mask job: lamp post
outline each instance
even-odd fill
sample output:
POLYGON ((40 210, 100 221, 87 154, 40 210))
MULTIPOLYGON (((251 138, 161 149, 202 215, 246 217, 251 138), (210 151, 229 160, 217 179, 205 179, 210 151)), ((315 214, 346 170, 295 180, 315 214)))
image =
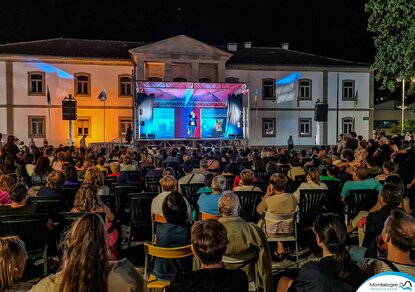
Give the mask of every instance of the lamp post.
POLYGON ((406 79, 402 78, 402 97, 401 114, 401 135, 404 135, 404 127, 405 109, 405 80, 406 79))

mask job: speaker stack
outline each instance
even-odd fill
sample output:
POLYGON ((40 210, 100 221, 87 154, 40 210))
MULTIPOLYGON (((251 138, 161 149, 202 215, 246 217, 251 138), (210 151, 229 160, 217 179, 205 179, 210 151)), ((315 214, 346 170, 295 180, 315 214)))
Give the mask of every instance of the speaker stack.
POLYGON ((328 104, 326 103, 316 103, 315 105, 314 120, 320 122, 327 122, 328 118, 328 104))
POLYGON ((76 120, 77 118, 77 102, 70 94, 68 99, 66 96, 62 101, 62 119, 65 120, 76 120))

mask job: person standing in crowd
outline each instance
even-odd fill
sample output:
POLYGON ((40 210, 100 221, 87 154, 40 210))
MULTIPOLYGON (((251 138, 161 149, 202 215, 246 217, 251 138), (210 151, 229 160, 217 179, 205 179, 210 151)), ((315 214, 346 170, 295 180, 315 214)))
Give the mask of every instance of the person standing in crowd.
POLYGON ((289 151, 290 149, 291 151, 294 147, 294 141, 292 137, 292 135, 290 135, 287 141, 289 151))
POLYGON ((126 131, 126 140, 128 144, 132 144, 131 143, 133 136, 133 131, 131 125, 129 125, 126 131))
POLYGON ((81 139, 80 140, 80 147, 82 147, 86 149, 87 148, 86 139, 87 135, 83 135, 81 139))

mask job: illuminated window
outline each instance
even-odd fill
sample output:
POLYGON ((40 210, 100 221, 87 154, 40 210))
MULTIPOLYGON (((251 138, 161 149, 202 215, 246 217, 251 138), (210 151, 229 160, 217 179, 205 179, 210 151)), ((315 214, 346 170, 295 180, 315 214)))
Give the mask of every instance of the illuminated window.
POLYGON ((354 119, 350 117, 344 117, 346 118, 342 118, 342 124, 343 134, 348 135, 352 132, 354 131, 354 119))
POLYGON ((119 137, 126 137, 126 134, 128 127, 132 127, 132 118, 130 117, 119 117, 119 137))
POLYGON ((262 82, 262 99, 265 100, 275 100, 275 79, 263 79, 262 82))
POLYGON ((127 75, 119 75, 119 96, 132 96, 132 80, 131 76, 127 75))
POLYGON ((300 100, 311 100, 312 98, 312 81, 309 79, 302 79, 300 80, 299 81, 299 89, 298 96, 300 100))
POLYGON ((86 73, 76 73, 75 76, 75 89, 74 91, 76 96, 90 96, 91 92, 90 91, 91 85, 90 74, 86 73))
POLYGON ((299 137, 311 137, 312 135, 312 119, 310 118, 300 118, 299 121, 299 137))
POLYGON ((28 94, 31 95, 44 95, 45 93, 45 73, 43 72, 28 72, 28 94))
POLYGON ((276 119, 274 118, 263 118, 262 121, 262 136, 265 137, 276 137, 276 119))
POLYGON ((355 81, 353 80, 343 80, 342 83, 342 99, 345 100, 355 100, 355 93, 354 95, 355 89, 355 81))
POLYGON ((79 117, 77 121, 77 136, 82 136, 84 135, 91 136, 91 118, 89 117, 79 117))
POLYGON ((29 116, 28 118, 29 128, 28 126, 29 132, 29 138, 45 138, 45 116, 29 116))

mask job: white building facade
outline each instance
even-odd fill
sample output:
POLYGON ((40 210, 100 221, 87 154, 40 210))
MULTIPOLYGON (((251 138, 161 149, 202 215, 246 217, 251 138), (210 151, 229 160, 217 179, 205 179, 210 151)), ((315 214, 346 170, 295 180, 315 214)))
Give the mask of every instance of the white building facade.
POLYGON ((244 105, 248 114, 248 130, 247 141, 250 146, 286 146, 289 135, 293 137, 295 145, 311 146, 317 144, 336 144, 337 134, 355 132, 369 139, 373 130, 373 82, 373 71, 369 65, 322 57, 290 50, 286 45, 282 48, 253 48, 249 43, 244 45, 212 46, 182 35, 154 43, 125 42, 60 39, 0 45, 0 132, 15 135, 25 142, 33 138, 38 146, 47 138, 52 145, 67 144, 69 133, 69 122, 62 120, 61 100, 70 93, 76 98, 78 106, 77 115, 79 119, 73 122, 75 144, 85 133, 88 142, 109 142, 123 138, 127 127, 133 122, 132 95, 134 91, 134 80, 182 81, 203 82, 246 82, 249 93, 245 94, 244 105), (276 89, 276 82, 293 73, 299 73, 293 85, 293 99, 280 102, 276 89), (328 103, 328 122, 314 122, 314 107, 317 100, 328 103), (98 100, 98 96, 105 87, 108 98, 105 103, 98 100), (47 100, 47 87, 51 97, 51 106, 47 100))

